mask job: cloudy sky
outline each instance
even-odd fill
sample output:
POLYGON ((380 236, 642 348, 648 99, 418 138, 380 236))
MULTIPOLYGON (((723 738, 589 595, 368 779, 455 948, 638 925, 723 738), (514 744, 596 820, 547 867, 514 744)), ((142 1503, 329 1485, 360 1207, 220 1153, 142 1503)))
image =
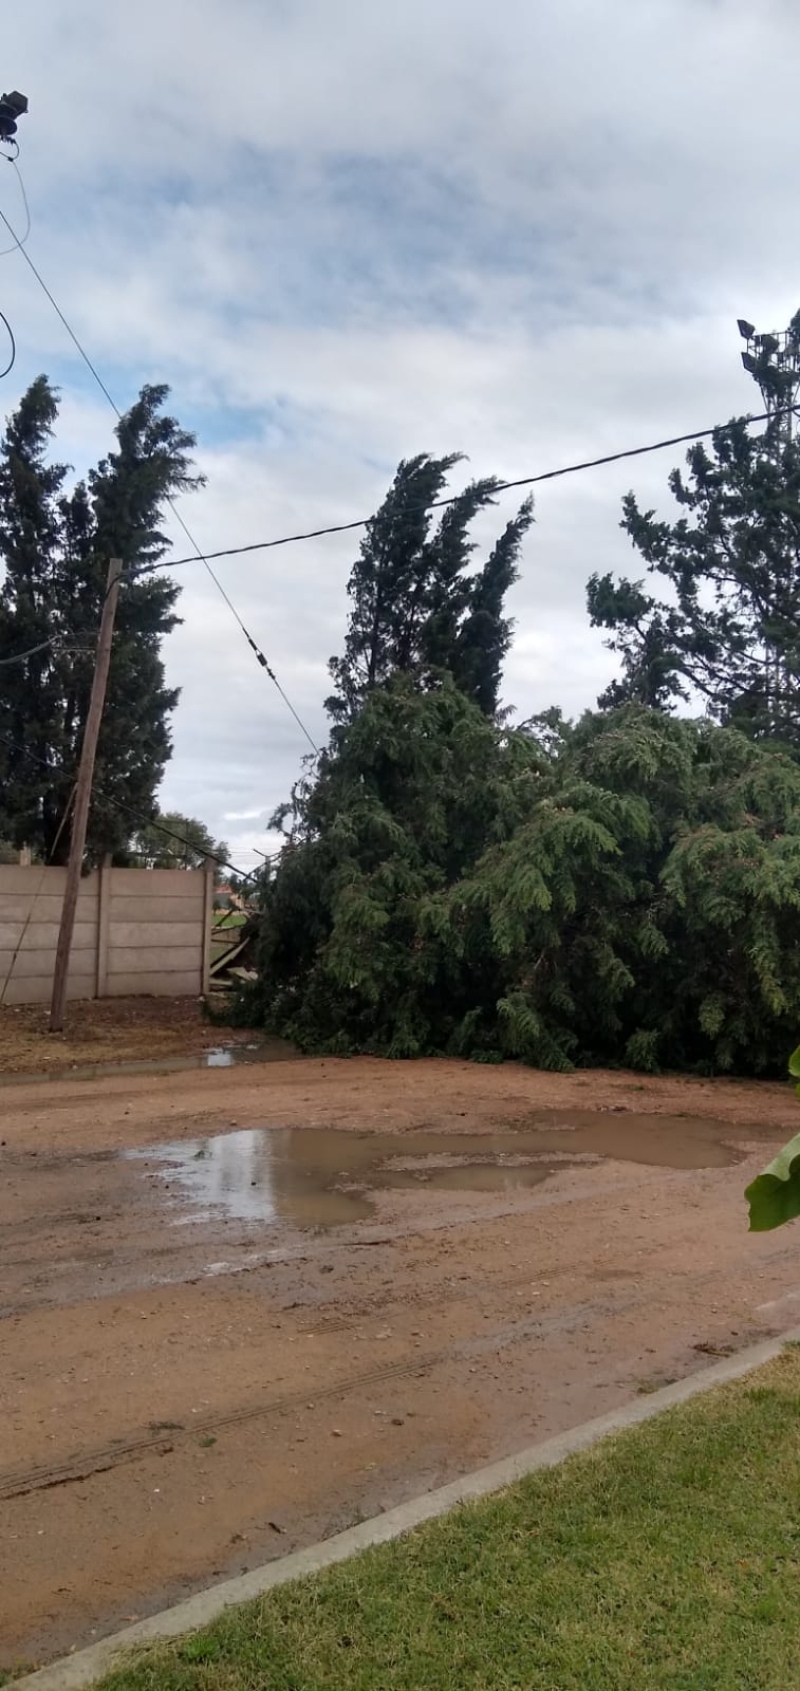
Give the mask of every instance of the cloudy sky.
MULTIPOLYGON (((467 453, 463 475, 494 473, 509 479, 713 423, 756 406, 739 364, 735 316, 782 327, 800 302, 800 223, 795 215, 800 18, 796 0, 410 0, 138 0, 134 8, 96 0, 37 0, 5 17, 1 83, 27 93, 31 112, 20 126, 21 164, 34 222, 28 249, 123 409, 145 380, 170 382, 174 414, 195 431, 208 489, 185 502, 184 515, 201 548, 211 550, 370 514, 383 495, 399 458, 421 451, 467 453)), ((203 817, 250 868, 272 807, 286 796, 306 746, 293 718, 255 660, 201 564, 181 569, 183 626, 165 648, 170 681, 183 687, 163 804, 203 817)), ((506 673, 506 698, 524 715, 555 702, 571 713, 591 704, 613 668, 584 612, 588 574, 636 563, 618 526, 620 497, 631 486, 663 505, 670 454, 582 475, 541 489, 513 604, 517 635, 506 673)), ((326 659, 341 646, 354 539, 345 535, 218 564, 224 585, 314 737, 325 736, 326 659)), ((114 419, 18 253, 0 266, 0 304, 14 325, 20 355, 0 394, 8 410, 32 376, 45 369, 64 393, 58 452, 80 469, 108 447, 114 419)), ((22 219, 13 171, 0 169, 0 204, 17 227, 22 219)), ((514 504, 507 493, 494 517, 499 525, 514 504)), ((176 526, 176 557, 188 548, 176 526)))

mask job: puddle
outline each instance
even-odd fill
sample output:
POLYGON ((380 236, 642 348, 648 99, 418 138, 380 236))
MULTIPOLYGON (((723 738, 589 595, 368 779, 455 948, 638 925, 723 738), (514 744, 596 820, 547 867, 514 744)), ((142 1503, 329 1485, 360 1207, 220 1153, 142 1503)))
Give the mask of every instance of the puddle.
POLYGON ((158 1074, 201 1070, 211 1068, 229 1068, 289 1059, 296 1056, 296 1049, 280 1038, 250 1045, 222 1046, 210 1048, 199 1054, 70 1066, 28 1074, 0 1074, 0 1085, 36 1084, 45 1081, 88 1080, 119 1075, 158 1074))
POLYGON ((202 1068, 235 1067, 294 1057, 296 1053, 295 1048, 283 1040, 275 1039, 254 1044, 215 1047, 208 1050, 197 1059, 193 1066, 202 1068))
POLYGON ((399 1134, 308 1129, 239 1130, 207 1138, 165 1144, 125 1153, 125 1157, 153 1165, 159 1178, 188 1202, 191 1220, 217 1210, 242 1221, 310 1227, 330 1227, 361 1220, 375 1212, 372 1197, 381 1191, 512 1192, 537 1186, 564 1168, 592 1165, 605 1158, 677 1169, 723 1168, 742 1159, 730 1139, 752 1137, 758 1132, 709 1120, 572 1111, 542 1114, 523 1128, 480 1134, 410 1132, 399 1134))

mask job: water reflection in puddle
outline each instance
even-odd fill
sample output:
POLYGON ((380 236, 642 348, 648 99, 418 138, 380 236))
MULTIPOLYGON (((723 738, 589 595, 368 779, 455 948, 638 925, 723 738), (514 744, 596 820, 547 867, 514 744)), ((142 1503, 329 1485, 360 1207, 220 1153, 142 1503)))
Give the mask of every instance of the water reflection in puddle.
POLYGON ((62 1082, 66 1080, 85 1081, 123 1075, 150 1075, 218 1068, 228 1068, 286 1060, 297 1055, 295 1049, 286 1041, 277 1038, 250 1044, 212 1047, 193 1055, 163 1056, 159 1058, 122 1060, 80 1065, 25 1074, 8 1073, 0 1076, 0 1085, 38 1084, 44 1081, 62 1082))
POLYGON ((165 1144, 125 1155, 155 1166, 157 1175, 185 1198, 195 1219, 217 1209, 241 1221, 325 1228, 357 1221, 373 1213, 373 1194, 395 1190, 510 1192, 539 1185, 558 1171, 608 1158, 679 1169, 722 1167, 740 1160, 741 1153, 729 1143, 732 1127, 712 1120, 577 1112, 550 1112, 527 1123, 524 1128, 483 1134, 425 1133, 388 1134, 320 1129, 269 1129, 239 1130, 207 1138, 165 1144))

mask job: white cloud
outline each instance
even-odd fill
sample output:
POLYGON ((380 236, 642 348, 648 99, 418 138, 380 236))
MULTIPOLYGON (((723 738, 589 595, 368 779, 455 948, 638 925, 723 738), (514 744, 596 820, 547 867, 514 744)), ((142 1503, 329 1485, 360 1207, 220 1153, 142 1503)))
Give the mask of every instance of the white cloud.
MULTIPOLYGON (((794 0, 573 0, 488 11, 482 0, 407 0, 401 9, 354 0, 146 0, 122 13, 96 0, 43 1, 6 19, 4 73, 32 102, 19 134, 35 225, 29 249, 122 405, 144 379, 171 381, 175 413, 197 429, 208 488, 181 507, 202 546, 211 549, 370 514, 400 457, 420 450, 468 452, 468 471, 512 478, 720 420, 755 403, 738 365, 735 315, 778 326, 795 310, 800 238, 789 195, 800 23, 794 0)), ((170 677, 182 687, 164 801, 204 817, 218 835, 231 823, 266 820, 297 774, 306 743, 202 568, 181 570, 183 626, 167 642, 170 677)), ((571 711, 590 703, 613 669, 584 612, 584 582, 593 569, 636 569, 619 521, 619 497, 631 485, 661 504, 674 452, 542 486, 513 606, 518 636, 507 667, 506 694, 524 716, 554 701, 571 711)), ((214 565, 315 739, 325 734, 326 661, 342 640, 347 573, 359 538, 344 535, 214 565)), ((65 391, 59 451, 81 468, 108 445, 113 420, 21 259, 3 259, 1 304, 13 322, 20 350, 17 371, 3 386, 8 404, 36 371, 47 368, 65 391)), ((12 173, 0 180, 0 205, 18 217, 12 173)), ((240 849, 254 852, 260 839, 243 828, 240 849)))

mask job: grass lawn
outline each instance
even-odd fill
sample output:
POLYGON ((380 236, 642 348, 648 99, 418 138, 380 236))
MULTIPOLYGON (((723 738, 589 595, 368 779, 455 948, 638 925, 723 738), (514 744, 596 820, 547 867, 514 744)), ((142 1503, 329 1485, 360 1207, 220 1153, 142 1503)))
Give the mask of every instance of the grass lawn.
POLYGON ((800 1675, 800 1350, 791 1349, 764 1370, 536 1476, 489 1501, 477 1503, 316 1577, 281 1588, 176 1645, 149 1652, 104 1682, 107 1691, 419 1691, 468 1687, 472 1691, 740 1691, 797 1691, 800 1675))
POLYGON ((223 955, 237 942, 237 930, 245 926, 247 918, 243 912, 234 911, 228 913, 216 912, 212 926, 211 939, 211 953, 213 962, 223 955))

